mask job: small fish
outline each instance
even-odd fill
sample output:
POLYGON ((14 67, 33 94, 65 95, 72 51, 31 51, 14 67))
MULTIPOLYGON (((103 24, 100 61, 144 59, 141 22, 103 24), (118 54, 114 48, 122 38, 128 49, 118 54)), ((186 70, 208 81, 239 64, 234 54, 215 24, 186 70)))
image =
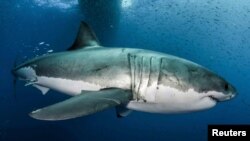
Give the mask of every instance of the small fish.
POLYGON ((49 50, 46 52, 50 53, 54 51, 53 50, 49 50))
POLYGON ((46 42, 40 42, 39 45, 42 45, 46 42))

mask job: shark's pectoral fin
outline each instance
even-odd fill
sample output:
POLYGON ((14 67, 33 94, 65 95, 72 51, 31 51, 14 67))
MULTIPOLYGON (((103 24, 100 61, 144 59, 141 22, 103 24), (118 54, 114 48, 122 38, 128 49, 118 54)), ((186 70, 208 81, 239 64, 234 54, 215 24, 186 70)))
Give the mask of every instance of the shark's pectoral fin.
POLYGON ((99 41, 98 40, 95 34, 91 28, 86 24, 88 23, 82 22, 81 23, 79 29, 78 34, 73 44, 69 49, 68 47, 68 51, 72 50, 76 50, 81 49, 93 47, 100 47, 99 41))
POLYGON ((89 115, 102 110, 122 104, 124 104, 128 102, 132 99, 132 95, 131 91, 124 90, 120 89, 108 89, 106 90, 105 90, 90 92, 79 95, 53 105, 40 109, 37 110, 30 113, 30 116, 36 119, 45 120, 63 120, 84 116, 89 115))
POLYGON ((33 86, 41 91, 44 96, 50 89, 48 88, 37 85, 34 84, 33 86))
POLYGON ((129 109, 128 109, 123 105, 119 106, 117 106, 116 109, 116 114, 118 118, 126 117, 127 116, 133 111, 129 109))

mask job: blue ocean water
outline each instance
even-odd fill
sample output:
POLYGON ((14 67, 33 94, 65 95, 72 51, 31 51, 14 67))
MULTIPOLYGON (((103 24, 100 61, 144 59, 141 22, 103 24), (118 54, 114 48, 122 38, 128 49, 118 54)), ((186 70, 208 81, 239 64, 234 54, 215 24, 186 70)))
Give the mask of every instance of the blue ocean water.
POLYGON ((207 140, 207 124, 250 124, 250 103, 249 86, 250 74, 250 2, 246 0, 132 0, 80 0, 80 6, 77 0, 10 0, 0 2, 0 73, 1 77, 0 94, 0 141, 18 141, 22 140, 51 141, 59 140, 64 141, 75 141, 114 140, 125 141, 129 140, 160 141, 181 141, 185 140, 196 141, 207 140), (209 110, 195 113, 175 115, 152 114, 139 112, 134 112, 126 118, 118 119, 115 114, 115 110, 111 109, 85 117, 64 121, 50 122, 35 120, 29 117, 28 113, 35 109, 61 101, 69 97, 53 91, 44 96, 36 89, 32 87, 24 87, 22 82, 18 82, 16 88, 16 96, 14 96, 13 79, 10 71, 13 67, 15 60, 21 62, 30 58, 47 53, 64 51, 73 43, 81 20, 88 22, 95 31, 102 45, 114 47, 118 46, 148 49, 171 54, 191 60, 208 68, 219 74, 235 85, 239 94, 236 98, 230 101, 220 103, 215 107, 209 110))

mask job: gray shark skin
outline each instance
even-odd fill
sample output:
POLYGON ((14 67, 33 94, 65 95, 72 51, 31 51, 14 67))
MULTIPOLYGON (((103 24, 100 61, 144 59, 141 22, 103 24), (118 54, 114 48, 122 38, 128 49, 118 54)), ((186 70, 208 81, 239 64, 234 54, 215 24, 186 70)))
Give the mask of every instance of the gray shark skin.
POLYGON ((14 76, 27 82, 27 85, 32 85, 41 90, 43 94, 47 93, 49 89, 55 90, 75 97, 62 102, 34 111, 29 115, 35 118, 42 120, 64 120, 87 115, 112 107, 116 107, 117 116, 122 117, 126 116, 133 110, 155 113, 180 113, 193 112, 208 109, 214 107, 218 102, 228 100, 232 98, 237 94, 236 90, 231 84, 221 77, 216 74, 197 64, 181 58, 166 54, 142 49, 124 48, 114 48, 102 47, 99 43, 94 33, 86 23, 82 22, 76 39, 73 45, 65 52, 51 54, 36 58, 26 62, 18 66, 12 70, 14 76))

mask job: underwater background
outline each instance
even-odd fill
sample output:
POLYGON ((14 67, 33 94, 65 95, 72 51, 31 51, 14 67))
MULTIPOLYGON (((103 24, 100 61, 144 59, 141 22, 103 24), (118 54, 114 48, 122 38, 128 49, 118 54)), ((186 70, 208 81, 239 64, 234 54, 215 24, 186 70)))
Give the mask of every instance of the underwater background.
POLYGON ((207 140, 207 124, 250 124, 250 74, 250 0, 244 0, 119 0, 79 0, 79 5, 77 0, 0 0, 0 74, 1 78, 0 93, 0 141, 57 141, 96 141, 109 140, 130 141, 139 140, 150 141, 154 140, 161 141, 203 141, 207 140), (79 25, 82 20, 90 24, 96 33, 103 46, 140 48, 158 51, 182 57, 202 65, 224 77, 236 87, 239 94, 235 99, 220 103, 212 109, 196 113, 172 115, 154 114, 139 112, 134 112, 127 117, 120 119, 116 118, 115 110, 111 109, 88 116, 70 120, 52 122, 35 120, 29 117, 28 113, 35 109, 61 101, 69 97, 51 90, 47 95, 43 96, 40 91, 32 87, 24 87, 24 82, 18 82, 14 89, 13 78, 10 72, 16 62, 18 63, 42 54, 64 51, 72 44, 76 36, 79 25))

